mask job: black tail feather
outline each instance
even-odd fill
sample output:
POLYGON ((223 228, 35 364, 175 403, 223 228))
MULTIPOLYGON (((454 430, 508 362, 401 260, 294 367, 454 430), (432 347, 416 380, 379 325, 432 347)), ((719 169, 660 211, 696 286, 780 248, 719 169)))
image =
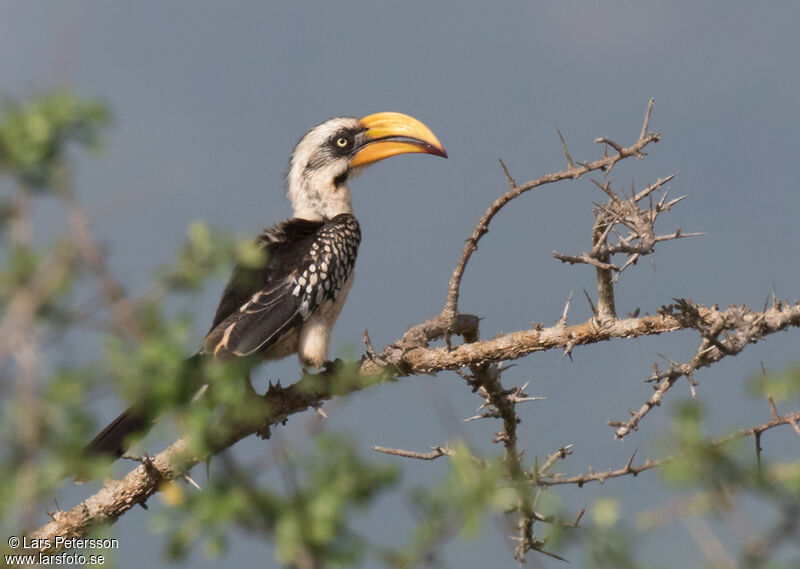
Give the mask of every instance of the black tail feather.
POLYGON ((151 428, 153 421, 135 407, 129 407, 98 434, 84 449, 85 454, 114 456, 118 458, 126 452, 134 436, 144 434, 151 428))

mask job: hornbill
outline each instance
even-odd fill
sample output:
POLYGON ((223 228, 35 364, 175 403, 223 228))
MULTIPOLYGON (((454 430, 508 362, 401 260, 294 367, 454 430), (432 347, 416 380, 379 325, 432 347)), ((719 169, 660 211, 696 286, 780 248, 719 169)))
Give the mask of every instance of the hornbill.
MULTIPOLYGON (((348 181, 365 166, 391 156, 407 153, 426 153, 447 158, 445 149, 427 126, 413 117, 393 112, 381 112, 361 118, 343 117, 330 119, 309 131, 297 144, 291 156, 287 178, 288 195, 293 208, 293 217, 264 230, 256 243, 266 253, 264 266, 256 268, 237 265, 223 293, 211 326, 198 353, 190 361, 206 358, 228 359, 254 356, 264 360, 274 360, 296 353, 302 367, 321 368, 328 359, 331 332, 353 281, 354 266, 361 236, 359 223, 353 214, 348 181)), ((122 456, 132 435, 144 433, 156 418, 140 404, 134 404, 113 421, 86 446, 87 453, 122 456)))

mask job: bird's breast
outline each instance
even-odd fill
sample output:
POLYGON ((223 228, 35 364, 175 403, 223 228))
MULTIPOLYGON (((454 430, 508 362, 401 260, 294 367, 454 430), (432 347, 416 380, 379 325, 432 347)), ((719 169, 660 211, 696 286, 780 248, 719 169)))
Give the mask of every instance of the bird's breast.
POLYGON ((345 301, 353 282, 352 272, 347 278, 338 295, 335 299, 325 301, 319 307, 306 321, 303 325, 300 332, 297 350, 299 361, 305 367, 321 368, 329 358, 329 352, 331 333, 344 305, 345 301))

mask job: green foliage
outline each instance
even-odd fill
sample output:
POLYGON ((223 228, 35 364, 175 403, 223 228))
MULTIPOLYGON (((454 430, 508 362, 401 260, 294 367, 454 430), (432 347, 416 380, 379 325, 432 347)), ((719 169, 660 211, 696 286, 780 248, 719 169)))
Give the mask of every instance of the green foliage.
POLYGON ((748 386, 751 393, 761 398, 770 397, 777 402, 792 401, 796 403, 800 402, 800 365, 795 365, 780 373, 768 374, 761 374, 751 379, 748 386))
POLYGON ((275 555, 281 563, 294 564, 304 558, 320 560, 332 567, 348 567, 359 560, 365 552, 365 542, 348 527, 348 519, 354 509, 363 509, 383 490, 397 483, 397 473, 394 468, 369 463, 360 457, 348 439, 338 436, 322 435, 315 439, 316 451, 299 456, 289 453, 282 460, 284 491, 253 484, 252 474, 233 465, 230 458, 222 459, 225 472, 211 477, 206 487, 199 491, 177 487, 167 501, 174 511, 154 519, 154 530, 169 532, 168 551, 173 558, 184 556, 191 545, 202 538, 206 545, 206 554, 213 556, 225 550, 228 532, 237 525, 255 532, 267 531, 267 536, 275 539, 275 555))
POLYGON ((477 539, 487 518, 512 509, 516 501, 516 491, 509 487, 501 460, 485 461, 474 455, 465 444, 458 442, 452 445, 452 452, 447 465, 447 475, 439 482, 424 488, 416 488, 410 498, 418 513, 418 521, 409 545, 402 550, 385 548, 382 553, 383 560, 389 566, 403 568, 417 567, 421 564, 438 564, 435 558, 441 543, 457 535, 467 539, 477 539))
MULTIPOLYGON (((93 367, 60 365, 53 369, 46 383, 37 394, 35 415, 20 397, 4 398, 0 405, 0 446, 3 450, 0 466, 0 517, 8 524, 25 513, 32 505, 30 501, 45 499, 64 484, 64 477, 78 473, 80 458, 79 451, 87 441, 92 423, 84 403, 87 391, 98 382, 98 370, 93 367), (32 448, 27 437, 36 437, 37 446, 32 448)), ((4 529, 15 529, 13 525, 4 529)))
MULTIPOLYGON (((684 504, 683 516, 703 516, 729 521, 735 518, 743 500, 748 500, 751 509, 756 502, 759 508, 774 512, 780 520, 776 526, 759 527, 740 547, 739 557, 745 567, 790 567, 794 564, 770 559, 783 559, 781 547, 791 539, 791 531, 787 532, 784 526, 800 515, 800 461, 793 459, 786 462, 756 455, 751 435, 712 439, 705 430, 703 408, 695 402, 687 402, 677 408, 669 441, 671 458, 665 462, 662 471, 666 482, 691 494, 684 504)), ((768 387, 771 393, 789 393, 790 390, 776 390, 775 386, 790 386, 794 380, 790 373, 782 377, 759 380, 759 384, 768 387)), ((658 516, 651 514, 642 517, 644 527, 654 527, 658 516)))
POLYGON ((28 283, 37 272, 40 264, 40 256, 38 252, 29 247, 15 246, 9 247, 9 252, 6 263, 0 276, 0 288, 3 292, 3 297, 8 297, 15 291, 28 283))
POLYGON ((732 441, 729 448, 725 445, 714 445, 705 431, 703 420, 703 412, 701 406, 695 402, 686 402, 678 408, 674 421, 670 439, 676 459, 670 461, 663 467, 662 472, 667 480, 682 486, 699 484, 720 486, 737 479, 748 469, 746 462, 754 462, 749 455, 748 459, 740 460, 746 454, 739 452, 738 441, 732 441))
POLYGON ((635 532, 621 522, 622 513, 619 501, 613 498, 599 498, 591 507, 589 516, 591 520, 584 529, 584 551, 587 566, 599 569, 642 569, 649 566, 637 562, 635 552, 638 537, 635 532))
POLYGON ((90 422, 84 406, 86 393, 97 383, 97 369, 75 361, 62 361, 45 348, 67 327, 75 327, 76 308, 70 294, 81 269, 76 260, 76 248, 69 237, 60 238, 47 247, 35 248, 29 236, 34 197, 47 192, 56 193, 55 186, 67 180, 70 148, 97 148, 100 132, 109 117, 103 103, 82 100, 70 93, 62 92, 33 98, 23 103, 6 99, 0 118, 0 174, 16 181, 16 195, 0 203, 0 241, 7 244, 0 268, 0 300, 5 334, 2 340, 3 360, 0 369, 3 379, 3 396, 0 407, 0 511, 4 533, 17 535, 23 522, 27 524, 37 510, 63 483, 63 477, 74 470, 78 450, 86 441, 90 422), (10 227, 17 228, 12 240, 7 238, 10 227))
POLYGON ((168 292, 196 292, 201 290, 207 279, 214 276, 227 276, 234 261, 244 269, 256 269, 264 266, 267 261, 266 252, 258 242, 251 239, 234 239, 229 233, 211 228, 204 221, 196 221, 189 226, 186 241, 179 250, 174 261, 156 271, 157 278, 168 292))
POLYGON ((473 538, 478 536, 487 511, 496 513, 511 509, 515 501, 515 491, 503 484, 505 473, 499 461, 488 463, 472 455, 465 444, 459 442, 454 448, 451 467, 441 487, 436 489, 435 496, 429 494, 427 504, 440 512, 449 512, 461 519, 461 529, 462 535, 473 538))
POLYGON ((167 320, 151 305, 142 319, 145 332, 140 342, 133 346, 128 342, 112 335, 107 340, 108 368, 111 378, 122 387, 124 400, 140 403, 145 407, 153 410, 154 416, 182 402, 186 402, 197 388, 179 381, 183 375, 188 346, 190 320, 184 319, 167 320))
POLYGON ((201 289, 206 279, 225 270, 230 270, 231 259, 237 259, 239 253, 251 263, 256 256, 247 245, 237 243, 225 232, 212 230, 205 222, 199 221, 190 225, 186 241, 179 251, 175 260, 168 266, 160 268, 157 272, 158 279, 172 292, 195 292, 201 289))
POLYGON ((109 114, 105 105, 97 101, 86 101, 69 92, 56 92, 21 102, 6 98, 0 125, 0 166, 10 172, 25 184, 37 190, 45 190, 57 177, 65 175, 67 146, 72 142, 88 148, 98 148, 101 127, 108 122, 109 114))
POLYGON ((277 556, 282 562, 296 562, 305 551, 310 552, 316 559, 326 559, 336 564, 347 564, 356 561, 363 551, 362 541, 347 528, 346 515, 353 506, 364 506, 383 489, 391 486, 397 482, 397 469, 388 466, 368 463, 359 457, 351 442, 341 437, 323 436, 316 439, 317 452, 300 460, 299 465, 306 480, 305 484, 299 485, 295 482, 290 497, 283 502, 284 509, 276 519, 277 556))
MULTIPOLYGON (((750 492, 768 499, 776 498, 786 492, 792 493, 790 488, 775 484, 771 471, 774 466, 766 460, 758 461, 752 446, 752 439, 746 441, 740 438, 731 438, 727 440, 712 440, 705 431, 702 407, 693 401, 680 406, 675 418, 670 439, 674 458, 666 462, 662 470, 665 479, 672 484, 689 489, 703 489, 710 492, 750 492)), ((781 465, 782 470, 786 473, 787 465, 781 465)), ((800 493, 795 497, 800 500, 800 493)))

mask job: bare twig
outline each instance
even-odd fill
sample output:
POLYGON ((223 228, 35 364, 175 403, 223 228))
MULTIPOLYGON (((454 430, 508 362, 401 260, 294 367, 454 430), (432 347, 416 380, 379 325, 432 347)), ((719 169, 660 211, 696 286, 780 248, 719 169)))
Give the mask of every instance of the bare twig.
MULTIPOLYGON (((534 483, 541 487, 548 487, 558 485, 576 485, 580 487, 589 482, 598 482, 602 484, 606 480, 631 475, 635 476, 642 472, 659 467, 670 461, 674 460, 681 455, 672 456, 662 459, 653 460, 649 459, 637 466, 632 465, 637 452, 634 452, 622 468, 605 470, 598 472, 591 469, 586 473, 569 477, 557 476, 547 476, 543 474, 532 476, 534 483)), ((769 421, 753 427, 738 430, 728 435, 714 439, 709 443, 713 446, 723 445, 733 440, 744 438, 751 435, 756 437, 769 430, 784 425, 793 425, 800 421, 800 410, 790 413, 770 418, 769 421)))
POLYGON ((645 116, 639 138, 639 141, 643 139, 648 135, 649 123, 651 115, 655 100, 654 98, 649 98, 648 105, 646 111, 645 116))
POLYGON ((592 241, 594 257, 605 266, 595 266, 598 286, 597 318, 604 326, 616 319, 616 315, 612 269, 610 265, 611 253, 607 251, 601 251, 601 246, 605 241, 615 221, 606 219, 602 216, 598 215, 596 223, 593 230, 592 241))
MULTIPOLYGON (((629 198, 612 189, 609 179, 603 183, 593 180, 594 184, 608 196, 608 203, 595 205, 594 212, 596 219, 592 233, 592 249, 572 256, 554 250, 554 258, 570 265, 580 263, 595 267, 598 289, 598 301, 596 315, 600 324, 607 325, 616 317, 614 293, 614 284, 625 269, 637 263, 641 257, 653 254, 657 244, 678 239, 703 235, 702 233, 684 233, 678 227, 673 234, 656 235, 655 222, 660 215, 682 200, 685 195, 667 202, 668 188, 656 204, 651 195, 675 178, 675 173, 655 181, 637 193, 632 184, 629 198), (612 256, 622 253, 628 257, 621 265, 612 261, 612 256), (613 233, 616 242, 609 240, 613 233), (646 205, 641 204, 646 199, 646 205)), ((598 139, 602 142, 615 146, 605 139, 598 139)))
POLYGON ((415 451, 391 448, 380 446, 372 446, 373 450, 379 452, 407 458, 412 458, 422 460, 433 460, 442 456, 449 456, 453 454, 452 450, 437 445, 433 447, 431 451, 426 453, 415 451))
POLYGON ((560 140, 562 144, 562 148, 567 162, 568 169, 574 169, 575 165, 573 160, 569 152, 563 135, 560 130, 557 130, 560 140))
POLYGON ((547 473, 558 461, 563 459, 572 454, 572 450, 573 444, 560 447, 555 453, 549 455, 543 466, 534 469, 535 476, 539 477, 547 473))
POLYGON ((363 339, 365 346, 366 353, 366 357, 371 360, 376 358, 376 353, 370 337, 367 329, 364 329, 363 334, 363 339))
POLYGON ((785 306, 777 304, 764 312, 757 312, 743 306, 733 306, 723 312, 713 308, 709 310, 703 309, 691 301, 681 300, 669 310, 676 308, 681 312, 684 323, 700 332, 702 340, 695 356, 688 362, 681 364, 671 363, 667 370, 659 370, 657 366, 648 381, 656 382, 655 391, 639 409, 630 413, 631 417, 625 421, 609 421, 609 425, 616 429, 615 436, 621 439, 638 427, 639 423, 652 408, 661 404, 663 397, 678 379, 685 376, 691 381, 696 370, 713 364, 727 356, 738 354, 749 344, 755 342, 766 335, 783 329, 787 326, 798 326, 800 314, 800 305, 792 305, 799 312, 793 316, 784 311, 785 306), (725 337, 720 339, 724 331, 725 337))
POLYGON ((511 177, 507 174, 511 189, 492 203, 480 219, 468 239, 450 280, 447 300, 441 314, 445 319, 453 319, 458 312, 458 303, 461 280, 472 254, 477 250, 479 241, 488 231, 489 225, 496 214, 511 201, 526 192, 544 185, 567 179, 577 179, 589 172, 600 170, 608 171, 619 161, 633 156, 641 157, 646 146, 660 140, 660 134, 647 131, 653 100, 650 99, 643 126, 644 132, 635 143, 628 147, 618 147, 616 153, 591 162, 584 162, 576 166, 567 152, 568 162, 567 169, 540 177, 520 185, 515 184, 511 177))
POLYGON ((557 324, 564 327, 567 325, 567 319, 573 294, 571 290, 568 297, 563 310, 562 315, 557 324))
POLYGON ((557 251, 553 251, 554 258, 571 265, 577 263, 581 263, 593 266, 600 270, 620 272, 622 269, 614 264, 603 262, 584 252, 577 255, 567 255, 557 251))

